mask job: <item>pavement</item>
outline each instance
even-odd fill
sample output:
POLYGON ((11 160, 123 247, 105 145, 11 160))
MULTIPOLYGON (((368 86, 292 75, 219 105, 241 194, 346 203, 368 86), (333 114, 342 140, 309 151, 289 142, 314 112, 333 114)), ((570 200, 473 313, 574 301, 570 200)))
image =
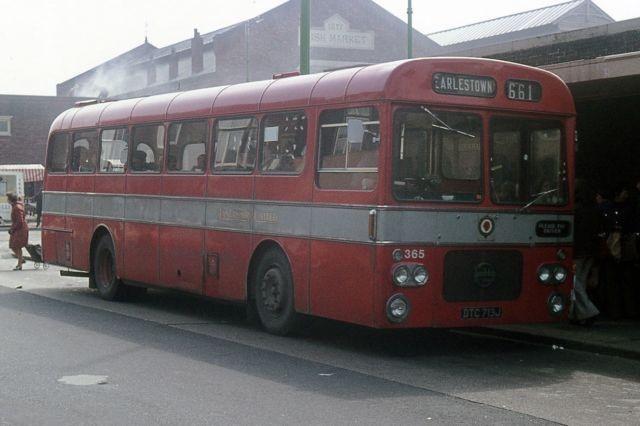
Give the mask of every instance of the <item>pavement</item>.
MULTIPOLYGON (((555 350, 563 350, 568 349, 585 351, 599 354, 616 356, 631 359, 640 360, 640 319, 626 320, 611 320, 603 318, 598 320, 591 326, 585 326, 573 325, 567 322, 544 324, 524 324, 462 329, 457 331, 464 333, 480 334, 550 346, 555 350)), ((38 231, 34 223, 30 223, 30 229, 38 231)), ((0 226, 0 232, 4 232, 6 227, 0 226)))
POLYGON ((640 320, 614 320, 602 319, 597 321, 590 327, 585 326, 573 325, 566 322, 550 324, 532 324, 510 325, 473 329, 477 333, 494 335, 499 337, 530 341, 538 344, 549 345, 558 350, 570 349, 640 360, 640 320))

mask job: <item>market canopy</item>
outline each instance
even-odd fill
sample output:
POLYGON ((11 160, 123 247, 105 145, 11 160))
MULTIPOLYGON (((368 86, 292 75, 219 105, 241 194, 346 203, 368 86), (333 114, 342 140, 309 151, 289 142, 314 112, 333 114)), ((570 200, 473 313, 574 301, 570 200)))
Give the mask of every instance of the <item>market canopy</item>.
POLYGON ((22 164, 18 165, 0 165, 0 172, 4 171, 19 172, 23 172, 24 182, 36 182, 44 180, 44 167, 39 164, 22 164))

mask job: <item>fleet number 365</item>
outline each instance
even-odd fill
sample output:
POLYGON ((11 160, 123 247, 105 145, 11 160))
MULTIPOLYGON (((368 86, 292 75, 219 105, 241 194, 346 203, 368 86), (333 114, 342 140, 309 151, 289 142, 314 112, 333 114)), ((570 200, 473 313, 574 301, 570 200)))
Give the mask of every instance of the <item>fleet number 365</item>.
POLYGON ((425 250, 423 249, 406 249, 404 250, 403 251, 404 259, 424 259, 425 257, 425 250))

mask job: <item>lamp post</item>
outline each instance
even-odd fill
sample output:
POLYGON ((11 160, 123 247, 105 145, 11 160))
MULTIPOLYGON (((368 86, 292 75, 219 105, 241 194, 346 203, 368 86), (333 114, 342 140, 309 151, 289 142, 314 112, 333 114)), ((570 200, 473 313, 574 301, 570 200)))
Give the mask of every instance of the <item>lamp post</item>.
POLYGON ((310 73, 310 0, 301 0, 300 32, 300 74, 304 75, 310 73))

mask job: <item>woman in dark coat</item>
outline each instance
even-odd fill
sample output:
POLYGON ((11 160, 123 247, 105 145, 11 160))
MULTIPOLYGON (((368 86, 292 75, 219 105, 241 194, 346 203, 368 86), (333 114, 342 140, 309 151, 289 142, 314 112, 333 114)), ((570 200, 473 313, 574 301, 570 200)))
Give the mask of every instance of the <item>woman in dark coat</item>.
POLYGON ((22 264, 25 263, 22 253, 22 248, 28 244, 28 235, 29 231, 25 216, 24 205, 15 194, 11 193, 6 194, 8 200, 12 207, 11 213, 12 225, 9 231, 10 236, 9 247, 18 259, 18 263, 14 270, 22 270, 22 264))

